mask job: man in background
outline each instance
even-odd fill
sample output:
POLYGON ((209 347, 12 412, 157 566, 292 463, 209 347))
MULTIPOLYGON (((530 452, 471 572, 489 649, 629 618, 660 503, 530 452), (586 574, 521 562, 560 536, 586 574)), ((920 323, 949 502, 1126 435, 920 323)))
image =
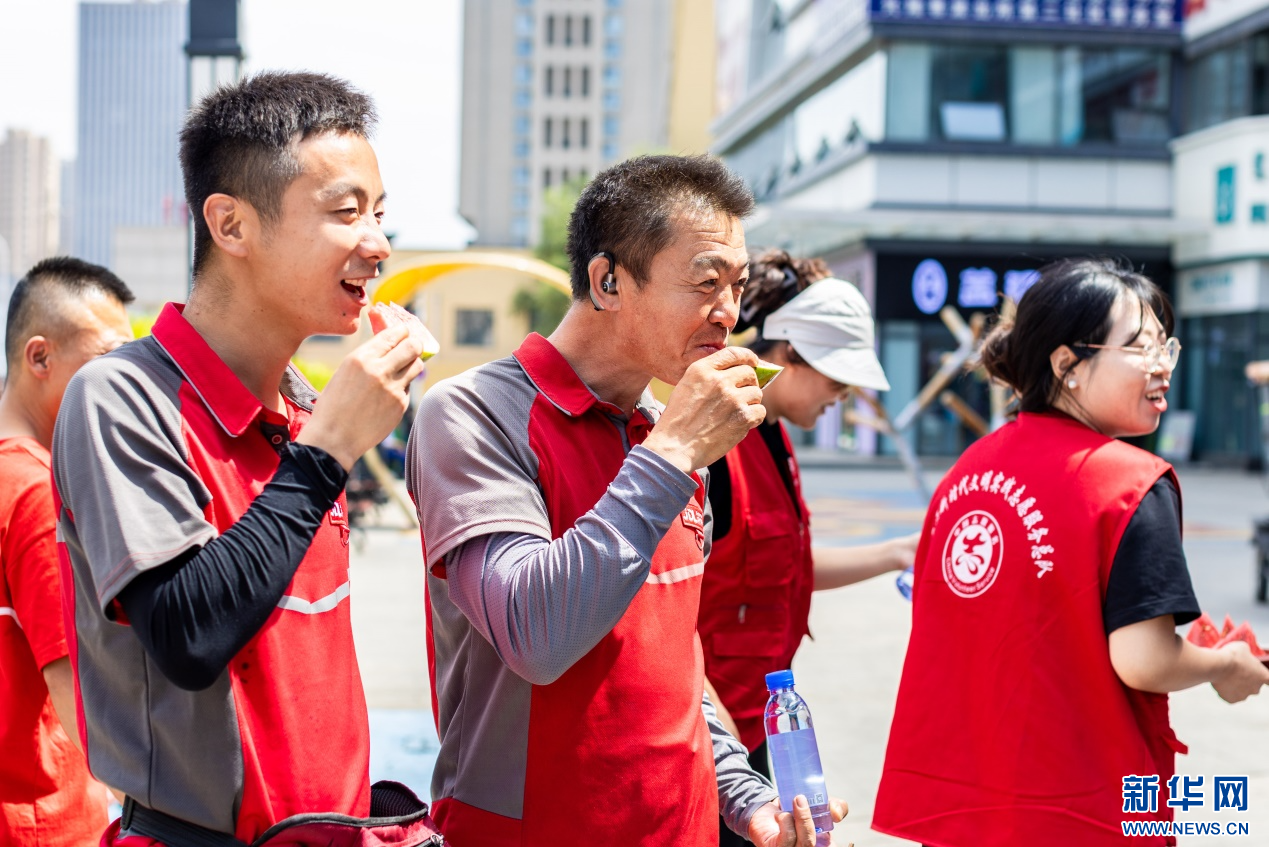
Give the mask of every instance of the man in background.
POLYGON ((124 307, 134 299, 126 285, 109 270, 74 258, 58 257, 39 262, 16 286, 9 304, 6 328, 7 384, 0 398, 0 750, 0 843, 17 847, 54 847, 95 844, 107 825, 106 790, 89 776, 79 739, 72 674, 63 619, 49 453, 55 419, 69 379, 84 363, 129 341, 133 337, 124 307))

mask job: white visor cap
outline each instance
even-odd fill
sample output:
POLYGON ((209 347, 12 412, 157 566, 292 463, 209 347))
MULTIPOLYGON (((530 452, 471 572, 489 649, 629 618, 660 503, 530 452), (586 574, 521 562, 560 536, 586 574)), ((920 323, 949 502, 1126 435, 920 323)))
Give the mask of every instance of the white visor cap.
POLYGON ((851 283, 835 278, 826 278, 813 283, 766 319, 762 332, 764 339, 788 341, 801 358, 822 374, 839 383, 861 388, 887 391, 890 386, 874 350, 874 325, 869 304, 860 291, 851 283))

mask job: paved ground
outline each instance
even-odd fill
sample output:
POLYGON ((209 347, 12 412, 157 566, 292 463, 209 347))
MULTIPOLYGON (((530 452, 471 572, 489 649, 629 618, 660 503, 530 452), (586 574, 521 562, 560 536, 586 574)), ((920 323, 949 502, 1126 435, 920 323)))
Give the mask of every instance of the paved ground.
MULTIPOLYGON (((852 814, 838 834, 838 843, 864 847, 910 843, 876 834, 868 828, 909 628, 909 607, 887 577, 817 597, 811 613, 815 640, 804 645, 794 665, 800 688, 813 708, 830 790, 851 802, 852 814)), ((382 528, 366 532, 364 550, 354 555, 354 626, 372 714, 372 775, 402 778, 424 795, 435 749, 426 672, 422 569, 416 532, 382 528)), ((1218 620, 1227 612, 1269 637, 1269 608, 1252 600, 1251 518, 1269 513, 1269 497, 1258 478, 1236 471, 1181 470, 1186 516, 1186 549, 1202 606, 1218 620)), ((1269 843, 1269 692, 1237 707, 1223 703, 1207 686, 1173 696, 1174 726, 1193 751, 1178 761, 1180 773, 1206 776, 1247 774, 1251 780, 1249 812, 1241 816, 1196 809, 1183 819, 1201 821, 1241 819, 1251 825, 1251 838, 1182 837, 1181 845, 1269 843)), ((900 468, 804 457, 804 483, 813 513, 817 543, 860 544, 918 529, 923 508, 900 468)), ((384 522, 400 521, 400 517, 385 510, 384 522)))

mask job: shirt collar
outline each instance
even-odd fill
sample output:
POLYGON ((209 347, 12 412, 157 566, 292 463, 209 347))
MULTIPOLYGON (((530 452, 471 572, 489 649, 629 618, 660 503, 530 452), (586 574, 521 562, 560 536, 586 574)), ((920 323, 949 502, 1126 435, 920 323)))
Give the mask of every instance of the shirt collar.
MULTIPOLYGON (((258 416, 269 413, 266 409, 183 316, 184 304, 167 303, 152 329, 152 336, 170 357, 220 426, 231 436, 240 437, 258 416)), ((316 393, 292 365, 283 378, 280 388, 283 395, 301 408, 311 410, 316 393)))
MULTIPOLYGON (((596 406, 606 414, 624 417, 624 413, 617 407, 598 398, 582 380, 564 357, 550 341, 537 333, 530 333, 513 355, 538 390, 560 410, 571 416, 579 416, 596 406)), ((655 401, 646 389, 635 408, 650 424, 656 421, 655 401)))

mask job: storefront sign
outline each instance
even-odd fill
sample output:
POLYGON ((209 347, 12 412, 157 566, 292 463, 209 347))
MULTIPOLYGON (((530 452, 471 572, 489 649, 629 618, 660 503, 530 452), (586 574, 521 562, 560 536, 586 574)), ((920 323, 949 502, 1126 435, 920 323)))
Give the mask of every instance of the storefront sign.
POLYGON ((1174 31, 1180 29, 1182 14, 1182 0, 870 0, 870 16, 874 22, 941 22, 968 25, 988 24, 1018 26, 1118 28, 1174 31))
MULTIPOLYGON (((1038 278, 1037 269, 1052 260, 1064 256, 980 254, 960 255, 955 253, 930 255, 893 253, 878 250, 875 255, 876 281, 874 308, 878 320, 931 320, 945 306, 951 306, 963 312, 995 311, 1005 296, 1018 303, 1038 278)), ((1129 254, 1128 261, 1170 292, 1172 282, 1170 265, 1150 260, 1135 259, 1129 254)), ((1091 248, 1073 255, 1096 255, 1098 251, 1091 248)))
POLYGON ((931 315, 936 313, 946 304, 948 291, 948 278, 943 265, 935 259, 926 259, 918 265, 912 277, 912 288, 913 302, 922 313, 931 315))
POLYGON ((1236 168, 1232 165, 1219 168, 1216 173, 1215 223, 1220 226, 1234 221, 1236 204, 1236 191, 1235 184, 1236 168))
POLYGON ((1269 306, 1269 276, 1266 272, 1266 262, 1258 260, 1246 260, 1181 271, 1178 276, 1177 297, 1177 312, 1182 317, 1205 315, 1236 314, 1256 311, 1269 306))

